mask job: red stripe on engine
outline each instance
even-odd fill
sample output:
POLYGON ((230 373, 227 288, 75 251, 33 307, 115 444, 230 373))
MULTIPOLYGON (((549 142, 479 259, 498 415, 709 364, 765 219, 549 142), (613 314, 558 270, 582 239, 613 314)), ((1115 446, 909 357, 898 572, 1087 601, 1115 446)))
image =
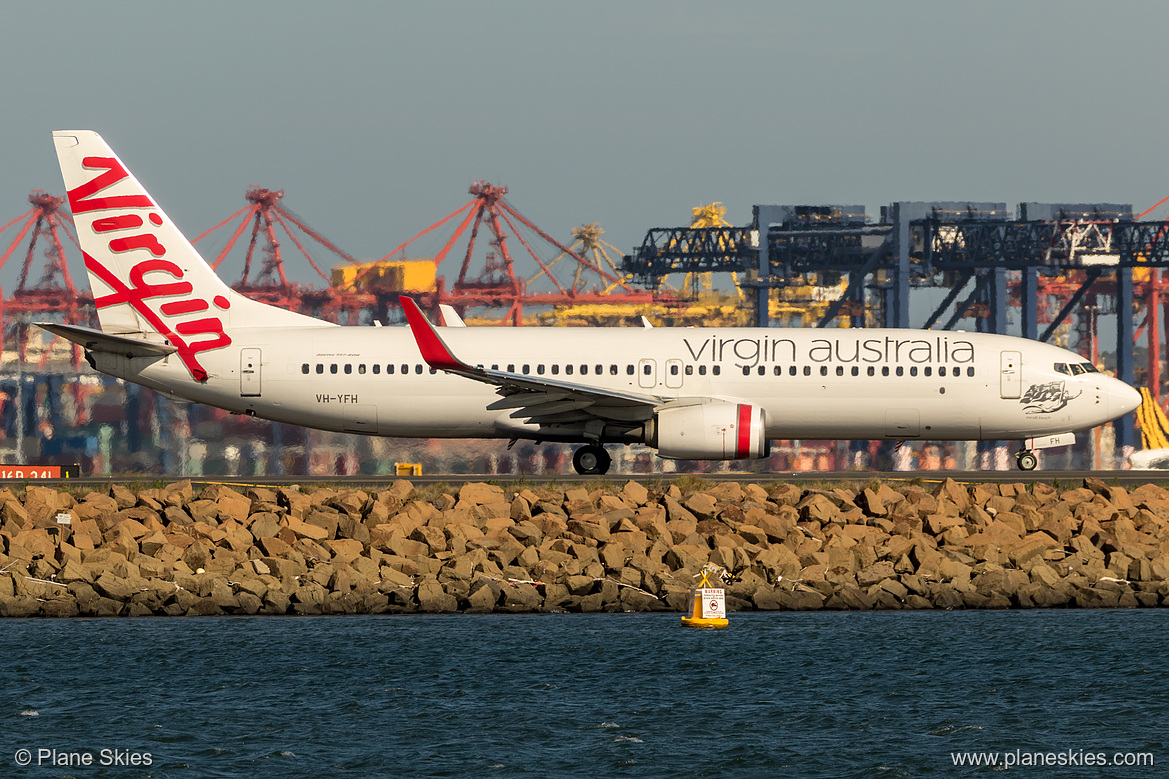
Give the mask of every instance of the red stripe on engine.
POLYGON ((738 429, 737 440, 736 459, 748 459, 750 455, 752 406, 741 403, 738 407, 738 429))

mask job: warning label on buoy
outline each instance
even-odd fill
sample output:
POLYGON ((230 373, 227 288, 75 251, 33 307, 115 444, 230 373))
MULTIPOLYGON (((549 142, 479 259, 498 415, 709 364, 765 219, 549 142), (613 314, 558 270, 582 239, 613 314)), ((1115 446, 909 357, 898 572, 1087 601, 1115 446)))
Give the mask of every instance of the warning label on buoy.
POLYGON ((725 597, 725 591, 720 588, 704 588, 700 590, 702 605, 702 618, 726 618, 725 597))

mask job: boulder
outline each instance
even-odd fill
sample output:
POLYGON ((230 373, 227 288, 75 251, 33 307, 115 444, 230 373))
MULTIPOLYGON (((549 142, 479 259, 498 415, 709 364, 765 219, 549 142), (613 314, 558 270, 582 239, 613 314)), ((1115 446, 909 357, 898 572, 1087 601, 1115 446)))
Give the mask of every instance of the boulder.
POLYGON ((329 532, 323 527, 293 518, 287 518, 287 529, 292 532, 296 538, 306 538, 315 541, 321 541, 329 537, 329 532))
POLYGON ((897 576, 892 563, 886 560, 881 561, 874 562, 857 572, 856 577, 857 582, 860 587, 866 589, 887 579, 893 579, 897 576))
POLYGON ((418 583, 416 594, 416 599, 420 609, 425 612, 435 613, 452 612, 457 610, 458 604, 456 598, 446 592, 435 578, 427 576, 418 583))
POLYGON ((502 599, 499 606, 500 610, 512 612, 531 612, 539 610, 543 600, 536 588, 529 584, 517 583, 510 586, 505 586, 501 588, 502 599))
POLYGON ((503 489, 495 485, 490 485, 483 483, 468 483, 461 487, 458 494, 459 502, 469 506, 502 502, 505 498, 503 489))
POLYGON ((362 555, 364 547, 360 541, 349 539, 336 539, 323 542, 325 547, 332 553, 332 562, 341 565, 347 564, 351 562, 362 555))
POLYGON ((588 515, 592 518, 587 520, 581 519, 570 519, 567 524, 567 531, 581 536, 586 539, 590 539, 596 543, 603 543, 608 541, 610 537, 610 530, 607 524, 597 520, 597 515, 588 515))
POLYGON ((95 589, 102 595, 108 598, 119 601, 129 601, 130 598, 134 591, 124 579, 120 579, 109 573, 106 573, 97 578, 94 584, 95 589))
POLYGON ((621 494, 624 499, 636 507, 645 505, 649 499, 649 491, 642 485, 634 481, 629 481, 623 486, 621 494))
POLYGON ((807 521, 821 523, 827 523, 836 520, 840 514, 840 508, 833 500, 823 493, 812 493, 800 501, 796 506, 801 518, 807 521))
POLYGON ((494 611, 499 595, 498 588, 490 587, 487 579, 479 579, 471 584, 466 600, 467 604, 467 611, 477 613, 485 613, 494 611))

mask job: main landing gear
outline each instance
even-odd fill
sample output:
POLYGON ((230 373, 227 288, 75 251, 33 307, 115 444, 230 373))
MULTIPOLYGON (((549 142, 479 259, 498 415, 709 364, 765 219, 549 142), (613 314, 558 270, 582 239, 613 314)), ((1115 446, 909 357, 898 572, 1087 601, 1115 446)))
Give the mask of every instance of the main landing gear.
POLYGON ((579 475, 602 475, 608 472, 611 464, 611 458, 602 446, 589 444, 577 449, 573 456, 573 466, 579 475))
POLYGON ((1025 449, 1021 449, 1016 454, 1017 467, 1021 470, 1026 471, 1030 471, 1035 469, 1037 465, 1037 456, 1032 452, 1025 449))

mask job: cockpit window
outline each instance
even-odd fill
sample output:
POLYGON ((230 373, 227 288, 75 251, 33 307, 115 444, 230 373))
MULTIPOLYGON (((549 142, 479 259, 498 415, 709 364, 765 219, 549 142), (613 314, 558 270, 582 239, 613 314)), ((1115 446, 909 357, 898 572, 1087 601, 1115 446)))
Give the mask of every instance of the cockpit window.
POLYGON ((1087 372, 1082 364, 1070 364, 1072 375, 1080 375, 1087 372))
POLYGON ((1059 373, 1071 375, 1071 372, 1067 363, 1054 363, 1054 370, 1059 373))
POLYGON ((1096 366, 1088 362, 1086 362, 1081 364, 1081 365, 1086 373, 1091 373, 1098 372, 1096 366))

